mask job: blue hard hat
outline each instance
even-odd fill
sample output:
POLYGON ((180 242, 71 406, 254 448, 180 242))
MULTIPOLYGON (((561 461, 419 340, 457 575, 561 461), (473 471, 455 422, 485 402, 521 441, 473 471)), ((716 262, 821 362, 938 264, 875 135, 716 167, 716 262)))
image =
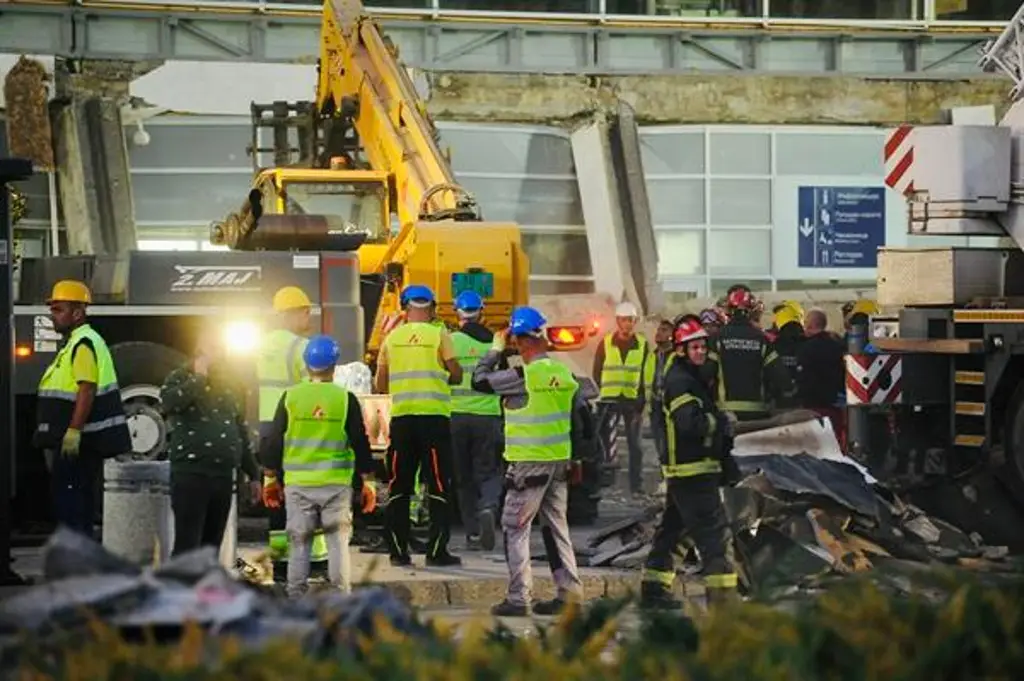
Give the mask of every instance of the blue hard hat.
POLYGON ((306 346, 303 356, 304 362, 310 371, 324 371, 332 368, 337 364, 340 354, 340 348, 334 339, 326 335, 319 335, 310 339, 306 346))
POLYGON ((522 306, 514 309, 511 316, 510 323, 510 332, 514 335, 535 335, 543 329, 547 322, 543 314, 533 307, 526 306, 522 306))
POLYGON ((484 302, 480 295, 476 292, 467 290, 459 294, 454 301, 454 308, 458 311, 475 313, 483 308, 484 302))
POLYGON ((400 297, 400 304, 404 307, 415 301, 424 306, 435 303, 434 295, 429 287, 422 285, 409 285, 402 290, 400 297))

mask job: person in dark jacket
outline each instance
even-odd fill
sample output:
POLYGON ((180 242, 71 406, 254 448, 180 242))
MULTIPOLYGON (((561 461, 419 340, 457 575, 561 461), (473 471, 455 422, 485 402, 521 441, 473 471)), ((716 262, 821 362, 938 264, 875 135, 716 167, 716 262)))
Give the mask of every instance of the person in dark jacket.
POLYGON ((170 373, 160 391, 163 409, 169 424, 169 455, 171 467, 171 499, 175 523, 174 556, 204 546, 219 547, 223 538, 235 489, 234 472, 239 469, 246 475, 253 502, 258 502, 261 496, 261 472, 255 459, 249 430, 244 420, 240 394, 223 359, 222 342, 213 332, 202 334, 190 363, 170 373))
POLYGON ((693 540, 703 560, 706 592, 709 603, 735 597, 738 579, 733 564, 732 541, 719 491, 724 475, 728 475, 727 483, 735 483, 735 467, 731 464, 732 419, 717 407, 713 389, 702 374, 701 367, 708 361, 707 335, 697 319, 683 321, 675 330, 676 355, 665 379, 664 412, 670 424, 667 450, 662 458, 662 469, 666 482, 666 507, 652 542, 652 549, 645 566, 641 590, 641 604, 647 607, 681 607, 671 594, 675 576, 673 553, 685 534, 693 540))
POLYGON ((650 421, 656 449, 659 454, 665 451, 666 441, 666 436, 662 397, 664 377, 674 351, 673 336, 675 325, 671 320, 661 320, 655 334, 655 348, 654 355, 655 369, 651 392, 651 402, 650 421))
POLYGON ((806 315, 806 338, 797 351, 795 376, 799 401, 801 405, 829 419, 841 445, 845 443, 845 411, 842 407, 845 399, 845 348, 842 340, 827 330, 827 317, 824 311, 815 308, 806 315))

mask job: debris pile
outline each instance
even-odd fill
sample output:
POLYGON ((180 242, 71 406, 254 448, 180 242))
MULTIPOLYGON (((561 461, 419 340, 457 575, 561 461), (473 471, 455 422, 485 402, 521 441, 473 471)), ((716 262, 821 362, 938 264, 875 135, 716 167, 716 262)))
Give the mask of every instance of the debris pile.
POLYGON ((54 156, 48 107, 47 82, 50 78, 45 68, 39 61, 22 56, 6 75, 3 89, 6 106, 6 123, 8 154, 12 157, 29 159, 37 169, 54 170, 54 156))
MULTIPOLYGON (((749 592, 768 598, 827 585, 837 576, 868 572, 873 579, 900 588, 888 575, 921 566, 945 565, 993 574, 1020 571, 1020 565, 1009 557, 1006 547, 986 546, 978 535, 970 535, 906 502, 878 483, 855 462, 833 452, 824 457, 805 454, 756 454, 747 449, 736 459, 745 477, 736 487, 722 490, 734 537, 734 548, 742 583, 749 592)), ((634 516, 599 530, 581 551, 581 563, 594 567, 639 568, 646 560, 662 508, 661 502, 652 504, 634 516)), ((695 572, 700 558, 692 546, 681 546, 683 572, 695 572)))

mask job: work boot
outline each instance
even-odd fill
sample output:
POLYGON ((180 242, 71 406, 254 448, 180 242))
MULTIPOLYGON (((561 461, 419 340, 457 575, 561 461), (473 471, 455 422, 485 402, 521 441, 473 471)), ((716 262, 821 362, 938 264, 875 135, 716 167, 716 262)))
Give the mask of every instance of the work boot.
POLYGON ((643 581, 641 585, 641 590, 640 607, 645 609, 660 610, 674 610, 683 608, 683 603, 674 597, 669 589, 660 583, 651 581, 643 581))
POLYGON ((547 616, 560 614, 568 606, 569 602, 561 598, 557 597, 550 600, 535 602, 532 606, 532 611, 534 614, 547 616))
POLYGON ((392 554, 390 557, 390 562, 392 566, 399 567, 407 567, 412 565, 412 559, 408 553, 396 554, 398 555, 392 554))
POLYGON ((446 551, 439 552, 433 556, 427 556, 426 561, 426 565, 430 567, 449 567, 460 566, 462 563, 461 558, 446 551))
POLYGON ((480 535, 480 544, 484 551, 494 551, 496 540, 496 525, 494 512, 490 509, 484 509, 479 514, 479 522, 481 530, 480 535))
POLYGON ((528 605, 510 602, 506 599, 491 608, 491 615, 498 617, 527 617, 530 613, 530 609, 528 605))
POLYGON ((466 539, 466 546, 467 550, 472 551, 478 551, 482 550, 481 539, 479 535, 469 535, 466 539))

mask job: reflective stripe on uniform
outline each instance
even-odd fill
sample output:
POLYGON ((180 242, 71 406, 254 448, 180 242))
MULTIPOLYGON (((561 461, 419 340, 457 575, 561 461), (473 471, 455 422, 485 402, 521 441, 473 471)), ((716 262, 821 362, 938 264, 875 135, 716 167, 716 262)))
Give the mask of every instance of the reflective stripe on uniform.
POLYGON ((277 406, 285 390, 299 383, 303 376, 295 370, 297 359, 307 339, 284 329, 276 329, 265 336, 261 344, 257 365, 258 395, 258 415, 260 423, 273 421, 277 406))
POLYGON ((658 570, 646 567, 643 568, 642 581, 655 582, 660 584, 668 588, 672 588, 676 575, 674 570, 670 571, 658 570))
POLYGON ((435 325, 417 322, 403 324, 388 334, 384 341, 387 348, 389 392, 391 396, 391 417, 409 415, 430 415, 451 416, 451 390, 448 384, 449 374, 441 368, 439 356, 443 329, 435 325))
POLYGON ((722 468, 719 460, 709 459, 703 459, 698 461, 679 464, 671 464, 662 466, 662 472, 665 477, 682 478, 710 474, 718 474, 722 472, 722 468))
POLYGON ((569 460, 572 454, 571 430, 573 405, 578 384, 571 372, 565 365, 546 357, 524 365, 524 381, 527 395, 526 404, 517 409, 506 409, 505 420, 505 459, 511 462, 551 462, 569 460))
POLYGON ((728 589, 734 589, 738 587, 738 575, 734 573, 729 573, 725 574, 706 575, 704 578, 704 583, 707 588, 728 589))

